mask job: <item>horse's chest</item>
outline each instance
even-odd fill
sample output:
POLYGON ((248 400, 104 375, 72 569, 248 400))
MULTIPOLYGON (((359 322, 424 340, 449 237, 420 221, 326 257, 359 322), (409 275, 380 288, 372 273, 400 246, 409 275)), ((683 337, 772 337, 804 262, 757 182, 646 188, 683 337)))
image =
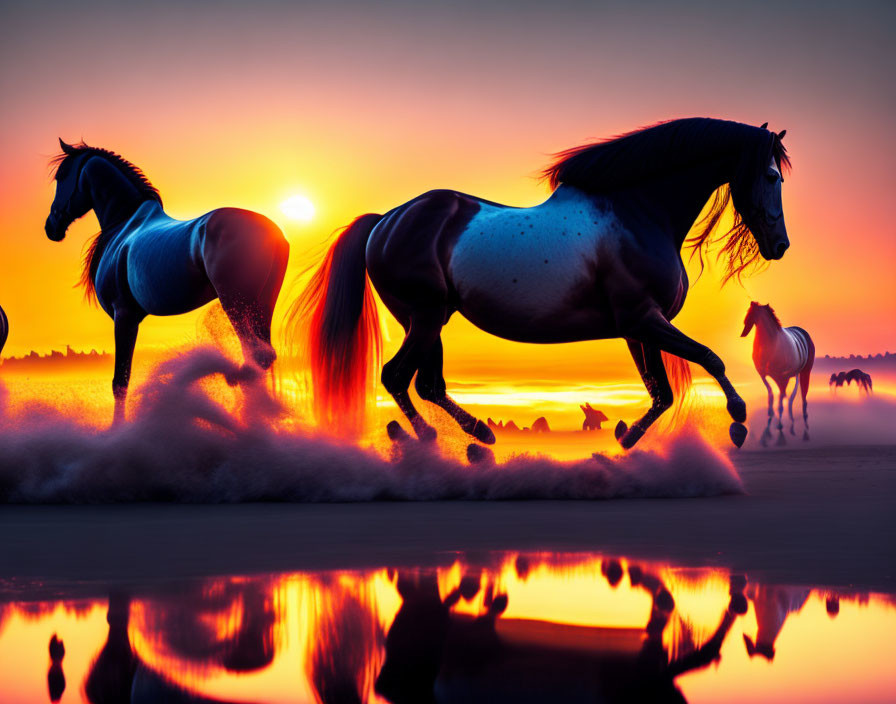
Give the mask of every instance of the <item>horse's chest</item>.
POLYGON ((456 243, 450 259, 449 270, 452 282, 462 301, 468 305, 490 305, 536 318, 559 312, 576 297, 576 291, 593 279, 600 241, 606 230, 601 216, 585 209, 566 213, 522 211, 494 216, 487 211, 474 217, 456 243))

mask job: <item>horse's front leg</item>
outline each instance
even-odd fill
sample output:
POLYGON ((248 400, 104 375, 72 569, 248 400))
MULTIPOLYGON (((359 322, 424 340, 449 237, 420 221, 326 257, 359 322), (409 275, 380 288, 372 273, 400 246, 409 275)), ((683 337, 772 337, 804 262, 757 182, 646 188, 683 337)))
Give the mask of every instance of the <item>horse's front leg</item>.
POLYGON ((771 424, 774 417, 774 393, 770 384, 765 375, 761 375, 761 378, 767 390, 768 408, 767 426, 762 435, 760 441, 763 446, 767 444, 771 437, 771 424))
POLYGON ((124 422, 126 413, 126 400, 132 365, 132 360, 138 332, 138 326, 143 317, 126 310, 116 310, 114 317, 115 357, 114 373, 112 387, 115 404, 113 420, 113 426, 124 422))
POLYGON ((638 340, 647 345, 655 346, 662 350, 702 366, 719 384, 725 394, 727 401, 727 410, 734 421, 729 428, 730 437, 737 447, 741 447, 746 438, 747 430, 743 424, 747 415, 745 402, 737 393, 725 373, 725 365, 712 350, 690 338, 673 326, 658 309, 653 309, 640 320, 627 325, 626 337, 638 340))
POLYGON ((793 389, 788 399, 788 411, 791 424, 790 429, 790 434, 795 436, 795 421, 793 411, 793 404, 800 385, 799 381, 799 377, 798 375, 794 377, 794 384, 793 389))
POLYGON ((672 391, 659 349, 653 346, 643 344, 635 340, 627 339, 627 344, 647 390, 651 397, 652 404, 649 410, 629 428, 620 420, 616 427, 615 434, 623 448, 629 449, 636 443, 659 416, 672 406, 674 400, 672 391))

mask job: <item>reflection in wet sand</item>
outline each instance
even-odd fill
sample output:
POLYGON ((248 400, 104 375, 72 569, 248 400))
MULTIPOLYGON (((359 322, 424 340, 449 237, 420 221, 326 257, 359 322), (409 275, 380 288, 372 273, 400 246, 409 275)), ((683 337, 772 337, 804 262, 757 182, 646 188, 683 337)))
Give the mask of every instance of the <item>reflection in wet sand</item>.
MULTIPOLYGON (((852 700, 884 701, 896 682, 881 658, 886 637, 896 625, 896 611, 891 597, 765 583, 718 569, 687 569, 590 556, 522 554, 467 556, 446 567, 204 579, 186 583, 102 591, 102 586, 77 585, 49 590, 53 598, 0 603, 0 700, 26 703, 51 701, 120 702, 317 702, 324 704, 380 702, 494 702, 787 701, 792 692, 811 691, 813 700, 838 701, 838 687, 849 687, 852 700), (824 686, 819 682, 817 652, 821 632, 832 642, 849 637, 851 649, 838 652, 838 668, 826 668, 824 686)), ((39 596, 41 584, 25 591, 39 596)))

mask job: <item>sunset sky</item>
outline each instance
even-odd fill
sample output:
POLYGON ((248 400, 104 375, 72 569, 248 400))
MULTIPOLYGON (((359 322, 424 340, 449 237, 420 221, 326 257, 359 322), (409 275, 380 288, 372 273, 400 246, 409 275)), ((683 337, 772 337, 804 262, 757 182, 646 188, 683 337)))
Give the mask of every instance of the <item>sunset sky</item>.
MULTIPOLYGON (((891 202, 896 192, 893 67, 896 63, 893 3, 787 3, 543 2, 153 2, 125 7, 119 2, 52 3, 33 1, 0 3, 0 194, 0 301, 12 324, 6 355, 61 347, 112 349, 112 322, 75 290, 84 240, 98 228, 93 214, 74 225, 63 244, 48 242, 42 228, 54 193, 46 162, 57 150, 57 136, 115 150, 142 168, 161 193, 169 215, 188 219, 225 204, 257 210, 279 222, 293 246, 287 282, 319 255, 330 232, 362 213, 384 211, 432 188, 452 188, 513 205, 537 205, 549 192, 534 176, 554 151, 665 119, 709 115, 784 130, 795 168, 784 184, 785 213, 792 246, 782 261, 744 283, 720 290, 718 273, 710 269, 696 285, 676 323, 687 333, 712 347, 741 375, 749 372, 751 342, 738 338, 749 300, 772 303, 784 323, 808 329, 821 354, 864 354, 896 349, 896 245, 891 202), (309 198, 317 213, 309 223, 287 219, 279 205, 295 194, 309 198)), ((635 372, 621 341, 543 347, 498 341, 458 318, 444 332, 448 381, 476 377, 593 381, 635 372)), ((179 345, 195 337, 200 314, 144 322, 137 348, 179 345)), ((295 293, 286 283, 277 318, 295 293)), ((399 328, 392 323, 389 350, 397 346, 399 328)))

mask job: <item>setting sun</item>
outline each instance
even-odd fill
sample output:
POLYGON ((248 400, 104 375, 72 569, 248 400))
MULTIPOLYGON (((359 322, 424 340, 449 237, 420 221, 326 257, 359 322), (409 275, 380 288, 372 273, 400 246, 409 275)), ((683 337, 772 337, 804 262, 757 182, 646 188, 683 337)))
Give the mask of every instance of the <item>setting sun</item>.
POLYGON ((302 195, 294 195, 281 202, 281 210, 289 219, 302 222, 309 222, 313 219, 315 212, 315 208, 312 202, 306 197, 302 195))

